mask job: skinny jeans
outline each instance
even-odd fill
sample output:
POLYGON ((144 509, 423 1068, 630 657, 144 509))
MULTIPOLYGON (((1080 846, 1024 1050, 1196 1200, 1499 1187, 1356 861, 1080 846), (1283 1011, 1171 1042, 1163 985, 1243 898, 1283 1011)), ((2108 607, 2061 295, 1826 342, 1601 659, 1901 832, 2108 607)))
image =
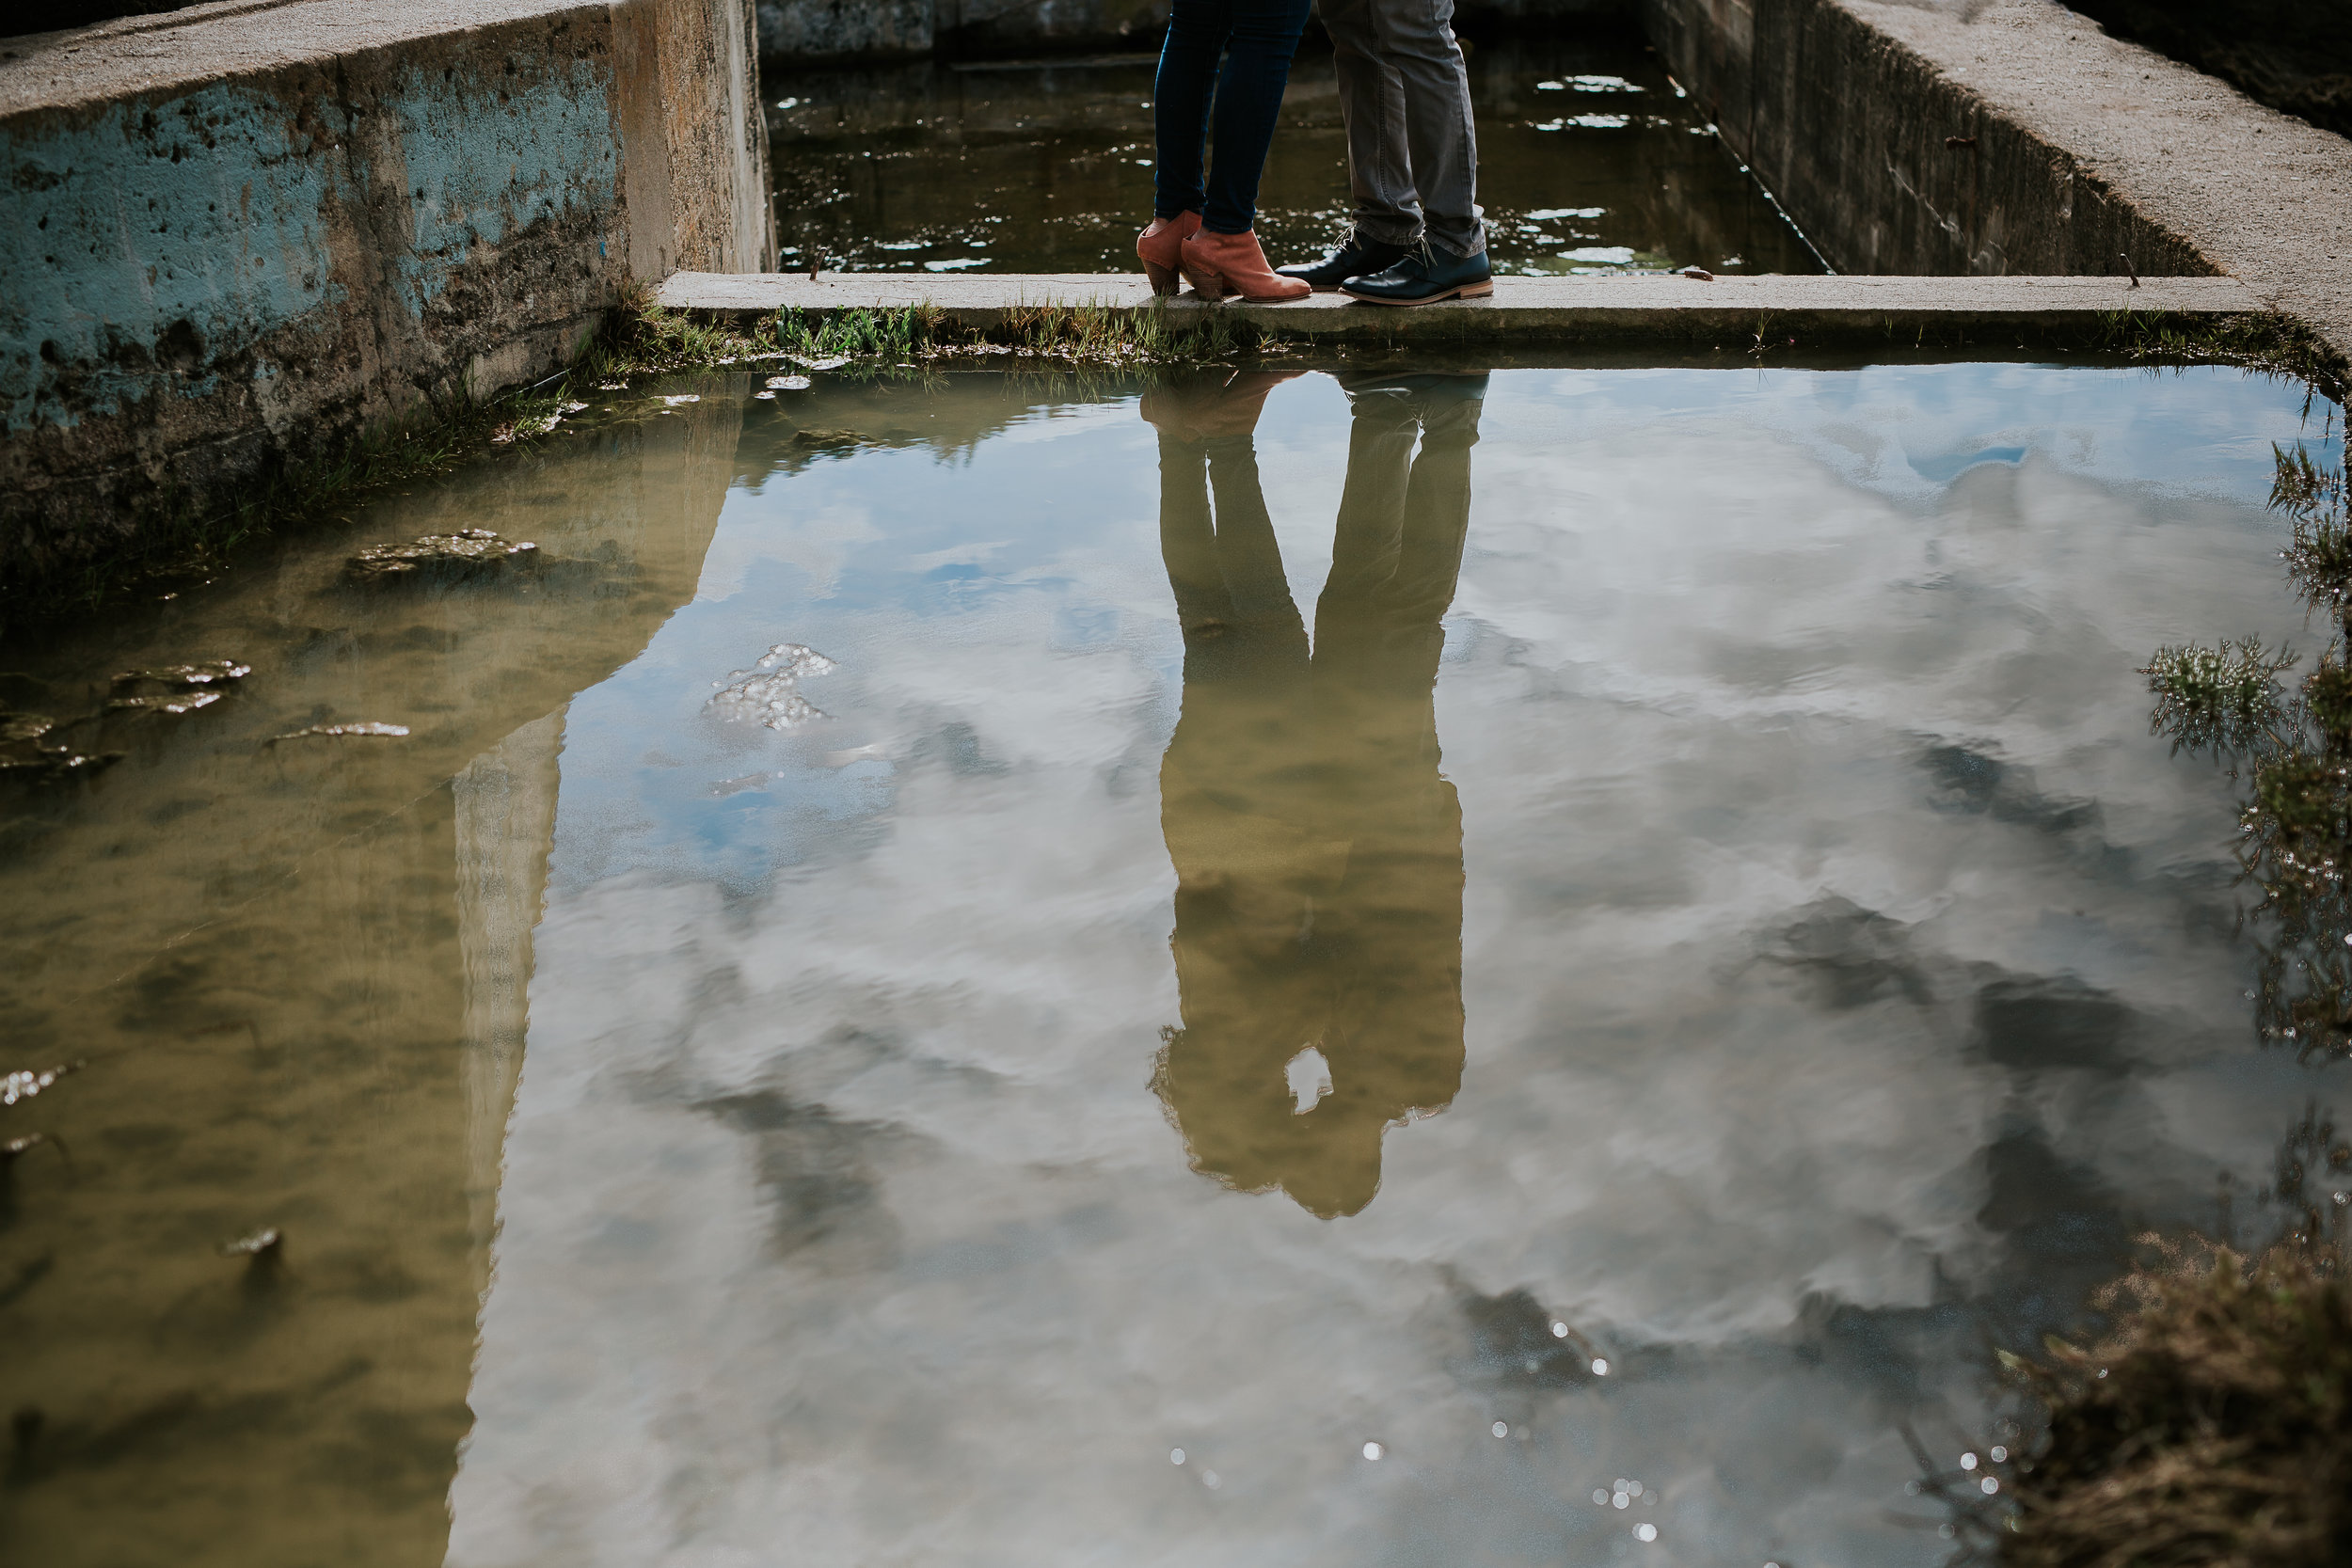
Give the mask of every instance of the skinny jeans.
POLYGON ((1289 71, 1310 8, 1310 0, 1174 0, 1155 83, 1154 214, 1165 219, 1198 210, 1205 230, 1237 235, 1252 229, 1258 188, 1277 123, 1289 71))

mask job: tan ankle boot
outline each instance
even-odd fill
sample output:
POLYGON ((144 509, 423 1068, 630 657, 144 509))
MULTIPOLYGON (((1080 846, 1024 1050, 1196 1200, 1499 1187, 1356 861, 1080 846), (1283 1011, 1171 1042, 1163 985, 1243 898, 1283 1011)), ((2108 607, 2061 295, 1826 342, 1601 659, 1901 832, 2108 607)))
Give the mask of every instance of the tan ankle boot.
POLYGON ((1253 231, 1229 235, 1203 230, 1182 244, 1181 272, 1203 296, 1216 300, 1231 293, 1248 302, 1268 303, 1303 299, 1313 292, 1306 280, 1277 276, 1268 265, 1253 231))
POLYGON ((1156 217, 1138 238, 1136 248, 1155 293, 1171 294, 1178 292, 1181 243, 1199 231, 1202 218, 1198 212, 1186 211, 1172 218, 1156 217))

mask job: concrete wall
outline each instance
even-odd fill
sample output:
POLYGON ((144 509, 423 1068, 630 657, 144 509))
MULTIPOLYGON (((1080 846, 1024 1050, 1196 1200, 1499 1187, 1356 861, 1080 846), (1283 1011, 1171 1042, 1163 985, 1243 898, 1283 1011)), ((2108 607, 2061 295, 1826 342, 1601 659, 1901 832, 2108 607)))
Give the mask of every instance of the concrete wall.
POLYGON ((1839 271, 1874 273, 2082 275, 2120 272, 2122 252, 2146 275, 2204 275, 2218 270, 2171 227, 2153 220, 2098 171, 2026 119, 2003 112, 1941 60, 1907 44, 1841 0, 1643 0, 1648 34, 1672 71, 1716 121, 1724 136, 1839 271))
MULTIPOLYGON (((757 0, 759 47, 764 57, 782 64, 905 58, 920 56, 983 57, 1043 54, 1078 49, 1156 48, 1168 15, 1168 0, 757 0)), ((1634 0, 1457 0, 1457 20, 1467 28, 1486 24, 1632 16, 1634 0)))
POLYGON ((632 279, 655 282, 678 267, 750 272, 774 263, 750 0, 234 0, 175 13, 0 43, 0 581, 40 578, 86 558, 136 547, 143 527, 176 499, 204 507, 247 475, 466 388, 482 396, 546 376, 580 350, 632 279))

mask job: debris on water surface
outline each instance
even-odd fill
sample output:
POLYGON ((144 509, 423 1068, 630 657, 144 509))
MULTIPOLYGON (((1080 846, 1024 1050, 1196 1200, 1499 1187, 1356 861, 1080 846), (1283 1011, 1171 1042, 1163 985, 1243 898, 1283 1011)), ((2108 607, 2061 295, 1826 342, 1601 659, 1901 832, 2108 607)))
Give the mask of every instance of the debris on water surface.
POLYGON ((184 714, 220 701, 224 693, 218 690, 199 689, 181 693, 118 697, 109 700, 105 706, 107 712, 154 712, 174 715, 184 714))
POLYGON ((165 666, 119 673, 112 678, 117 689, 143 684, 155 684, 180 689, 191 689, 216 686, 241 679, 251 673, 251 666, 232 659, 221 659, 200 662, 165 666))
POLYGON ((111 677, 115 695, 103 705, 106 713, 145 712, 179 715, 210 705, 223 698, 227 686, 250 674, 251 666, 230 658, 122 672, 111 677))
POLYGON ((825 716, 798 692, 799 682, 805 677, 826 673, 838 668, 836 662, 803 644, 784 643, 771 646, 751 669, 732 671, 723 681, 712 683, 720 689, 706 705, 721 718, 733 721, 755 721, 780 731, 825 716))
POLYGON ((866 445, 880 444, 859 432, 847 429, 804 429, 794 433, 793 445, 813 451, 850 451, 866 445))
POLYGON ((257 1259, 277 1255, 282 1246, 282 1233, 278 1227, 265 1227, 225 1244, 221 1249, 224 1256, 243 1256, 257 1259))
POLYGON ((405 737, 410 732, 407 726, 377 721, 358 721, 359 722, 318 724, 269 737, 269 743, 310 736, 361 736, 405 737))
POLYGON ((0 711, 0 745, 35 742, 55 728, 55 721, 44 715, 0 711))
POLYGON ((454 571, 468 573, 494 570, 532 556, 538 547, 534 542, 505 540, 491 530, 469 529, 451 534, 427 534, 406 544, 372 546, 349 560, 345 575, 362 582, 387 581, 413 574, 454 571))
POLYGON ((701 399, 700 394, 681 394, 679 395, 665 395, 662 400, 666 405, 674 407, 685 404, 700 403, 701 399))
POLYGON ((0 1106, 13 1105, 22 1101, 31 1099, 64 1077, 81 1069, 85 1065, 79 1061, 61 1065, 43 1070, 25 1070, 12 1071, 0 1080, 0 1106))
POLYGON ((769 378, 764 385, 770 390, 802 390, 809 388, 813 383, 807 375, 787 374, 769 378))
POLYGON ((823 372, 834 370, 850 363, 850 356, 815 356, 793 355, 787 356, 793 362, 812 372, 823 372))
POLYGON ((46 715, 15 712, 0 707, 0 774, 14 774, 39 780, 51 780, 90 773, 120 758, 119 752, 82 752, 54 741, 61 726, 46 715))

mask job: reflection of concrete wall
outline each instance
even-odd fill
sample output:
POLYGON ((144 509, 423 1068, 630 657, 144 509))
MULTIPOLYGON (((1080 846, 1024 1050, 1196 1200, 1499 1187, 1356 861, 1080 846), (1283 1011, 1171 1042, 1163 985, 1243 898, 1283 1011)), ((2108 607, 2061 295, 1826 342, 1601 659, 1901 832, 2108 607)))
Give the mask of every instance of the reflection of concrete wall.
POLYGON ((749 0, 631 0, 613 6, 554 7, 538 0, 301 0, 266 7, 234 3, 14 41, 0 75, 0 578, 32 575, 137 544, 142 521, 179 486, 200 506, 237 478, 463 388, 487 394, 546 375, 578 351, 631 278, 656 281, 675 268, 756 271, 773 257, 749 0))
POLYGON ((265 1530, 272 1560, 403 1568, 439 1560, 469 1380, 505 1113, 516 1070, 565 703, 636 656, 694 587, 734 468, 739 405, 720 397, 495 463, 365 514, 349 538, 322 539, 188 602, 184 618, 41 654, 64 699, 113 669, 228 654, 255 666, 244 688, 213 709, 111 736, 132 752, 93 787, 38 806, 8 804, 8 857, 0 863, 0 1030, 9 1068, 85 1057, 91 1065, 8 1126, 56 1133, 75 1151, 75 1171, 21 1170, 0 1276, 0 1327, 11 1339, 9 1401, 45 1413, 35 1480, 10 1492, 3 1554, 10 1560, 248 1565, 265 1530), (356 544, 479 523, 528 539, 574 565, 546 572, 530 589, 345 591, 335 573, 356 544), (265 1224, 285 1228, 287 1263, 276 1290, 252 1292, 215 1244, 265 1224), (326 717, 406 722, 406 739, 262 741, 326 717), (44 1258, 48 1268, 15 1293, 19 1259, 44 1258))
POLYGON ((464 1075, 467 1104, 467 1182, 477 1290, 486 1290, 504 1132, 522 1059, 527 1022, 532 931, 539 917, 554 817, 563 722, 560 710, 523 725, 491 750, 477 756, 453 780, 460 935, 465 980, 464 1075))

